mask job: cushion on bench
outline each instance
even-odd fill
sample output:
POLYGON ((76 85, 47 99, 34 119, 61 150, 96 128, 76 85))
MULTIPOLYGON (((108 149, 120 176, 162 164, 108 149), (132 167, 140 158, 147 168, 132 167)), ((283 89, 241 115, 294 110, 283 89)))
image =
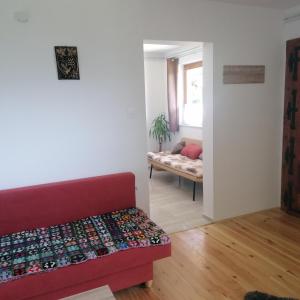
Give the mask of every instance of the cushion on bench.
POLYGON ((27 275, 34 274, 84 262, 84 261, 101 258, 123 250, 144 247, 165 245, 170 243, 170 240, 163 230, 150 220, 144 212, 136 208, 131 208, 82 219, 64 224, 41 228, 0 236, 0 284, 4 282, 19 278, 27 275))
POLYGON ((198 159, 194 160, 180 154, 172 154, 169 152, 160 152, 156 153, 152 152, 148 152, 147 155, 148 159, 161 163, 163 165, 165 165, 194 176, 197 177, 201 178, 203 175, 203 164, 202 160, 198 159))

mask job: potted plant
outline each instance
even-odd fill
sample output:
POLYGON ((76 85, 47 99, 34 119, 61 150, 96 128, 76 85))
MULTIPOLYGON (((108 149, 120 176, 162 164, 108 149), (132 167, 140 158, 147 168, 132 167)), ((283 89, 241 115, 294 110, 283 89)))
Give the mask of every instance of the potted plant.
POLYGON ((171 141, 171 133, 169 127, 169 122, 168 122, 164 113, 162 113, 152 121, 152 125, 149 132, 149 136, 151 136, 158 141, 159 145, 159 152, 163 151, 162 150, 162 143, 167 141, 167 140, 171 141))

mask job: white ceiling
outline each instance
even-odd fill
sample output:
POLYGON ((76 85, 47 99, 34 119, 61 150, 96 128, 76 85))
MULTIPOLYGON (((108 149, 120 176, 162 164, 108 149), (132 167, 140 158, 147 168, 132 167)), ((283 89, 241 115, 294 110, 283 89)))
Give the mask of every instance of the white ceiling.
POLYGON ((162 52, 166 52, 170 50, 173 50, 181 46, 177 45, 173 45, 157 44, 144 44, 144 52, 147 53, 162 52))
POLYGON ((203 47, 203 44, 199 42, 178 42, 172 41, 174 42, 168 41, 144 41, 144 51, 145 57, 168 57, 169 55, 173 55, 175 56, 180 53, 184 52, 191 51, 194 49, 198 49, 203 47))
POLYGON ((217 1, 222 2, 239 4, 246 5, 255 6, 259 6, 273 8, 281 9, 286 10, 284 9, 289 9, 295 6, 300 5, 300 0, 210 0, 213 1, 217 1))

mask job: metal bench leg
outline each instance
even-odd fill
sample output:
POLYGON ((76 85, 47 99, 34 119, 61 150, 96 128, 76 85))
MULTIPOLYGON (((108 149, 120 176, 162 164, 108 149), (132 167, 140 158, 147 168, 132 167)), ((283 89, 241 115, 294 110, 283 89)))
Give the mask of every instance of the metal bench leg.
POLYGON ((180 187, 181 184, 181 177, 179 176, 178 179, 178 183, 180 187))
POLYGON ((150 180, 152 177, 152 173, 153 167, 151 163, 150 172, 150 180))
POLYGON ((196 183, 194 180, 193 185, 193 201, 195 201, 195 193, 196 187, 196 183))

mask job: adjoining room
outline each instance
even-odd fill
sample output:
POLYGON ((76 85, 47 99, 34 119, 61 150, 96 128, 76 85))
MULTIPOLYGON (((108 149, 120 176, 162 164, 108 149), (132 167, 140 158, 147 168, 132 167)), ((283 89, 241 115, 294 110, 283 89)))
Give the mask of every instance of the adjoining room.
POLYGON ((203 217, 203 129, 203 113, 204 109, 203 90, 203 77, 207 72, 208 66, 203 59, 204 43, 196 42, 152 41, 144 41, 145 92, 147 129, 148 134, 147 139, 148 150, 147 157, 149 166, 150 212, 151 218, 164 228, 168 233, 185 230, 208 223, 209 219, 203 217))

